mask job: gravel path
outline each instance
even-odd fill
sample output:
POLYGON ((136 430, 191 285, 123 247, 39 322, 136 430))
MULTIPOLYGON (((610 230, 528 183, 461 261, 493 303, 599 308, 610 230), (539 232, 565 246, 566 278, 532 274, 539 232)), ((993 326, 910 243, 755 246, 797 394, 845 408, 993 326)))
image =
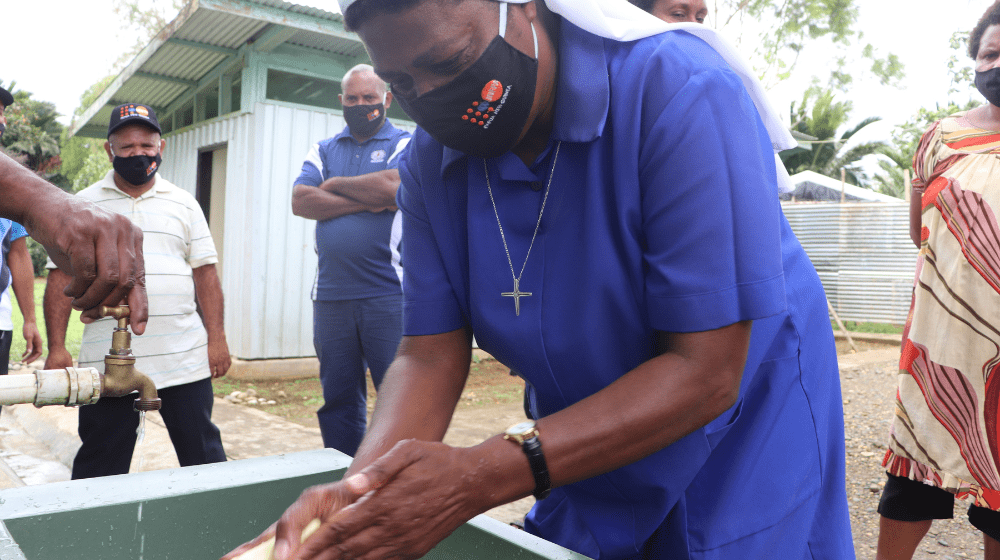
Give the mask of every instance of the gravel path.
MULTIPOLYGON (((878 533, 879 516, 876 510, 885 480, 884 470, 880 465, 886 449, 889 425, 894 410, 895 378, 898 372, 898 357, 894 356, 883 361, 852 367, 841 367, 842 390, 844 401, 847 466, 847 491, 851 511, 854 540, 858 560, 874 559, 878 533)), ((914 558, 918 560, 932 559, 937 560, 968 558, 982 558, 982 534, 968 523, 967 514, 968 502, 956 502, 955 519, 935 521, 930 531, 919 546, 914 558)))

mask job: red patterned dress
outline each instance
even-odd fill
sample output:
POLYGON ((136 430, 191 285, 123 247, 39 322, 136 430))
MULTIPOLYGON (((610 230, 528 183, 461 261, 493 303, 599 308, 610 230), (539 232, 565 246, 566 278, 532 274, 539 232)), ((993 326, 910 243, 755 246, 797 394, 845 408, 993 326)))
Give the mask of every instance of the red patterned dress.
POLYGON ((1000 227, 997 216, 1000 205, 1000 133, 974 128, 961 112, 935 123, 924 135, 914 159, 914 186, 925 188, 922 198, 922 232, 911 310, 903 336, 895 413, 891 430, 889 449, 882 463, 890 473, 937 486, 962 498, 972 498, 977 506, 1000 511, 1000 435, 997 428, 1000 411, 1000 227))

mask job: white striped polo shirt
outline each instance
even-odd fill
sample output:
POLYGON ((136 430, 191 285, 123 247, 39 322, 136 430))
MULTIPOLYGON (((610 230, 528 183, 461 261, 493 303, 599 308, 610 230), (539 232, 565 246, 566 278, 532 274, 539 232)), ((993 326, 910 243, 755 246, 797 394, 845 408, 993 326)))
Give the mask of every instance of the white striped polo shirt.
MULTIPOLYGON (((196 310, 195 291, 192 269, 218 262, 217 252, 202 210, 193 196, 160 176, 156 177, 154 186, 138 198, 132 197, 115 186, 112 170, 102 180, 79 192, 78 196, 89 200, 108 210, 124 215, 141 228, 144 235, 143 248, 149 304, 149 318, 144 335, 132 337, 132 350, 137 358, 136 368, 153 379, 159 389, 192 382, 210 377, 207 347, 207 333, 196 310)), ((79 367, 92 367, 104 372, 104 357, 110 348, 115 321, 109 317, 85 326, 79 357, 79 367)))

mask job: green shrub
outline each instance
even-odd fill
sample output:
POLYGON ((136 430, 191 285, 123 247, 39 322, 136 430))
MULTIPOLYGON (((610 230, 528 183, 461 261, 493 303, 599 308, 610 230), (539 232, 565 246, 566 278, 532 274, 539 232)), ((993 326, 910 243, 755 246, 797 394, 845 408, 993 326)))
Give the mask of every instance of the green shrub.
POLYGON ((46 265, 48 258, 45 248, 39 243, 28 236, 27 241, 28 248, 31 258, 35 277, 43 277, 47 275, 46 265))

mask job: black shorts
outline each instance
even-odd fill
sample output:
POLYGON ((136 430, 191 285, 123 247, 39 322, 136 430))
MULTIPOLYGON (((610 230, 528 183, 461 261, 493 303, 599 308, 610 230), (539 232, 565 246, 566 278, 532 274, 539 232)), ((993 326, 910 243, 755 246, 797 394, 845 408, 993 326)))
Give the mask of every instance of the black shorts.
POLYGON ((9 366, 10 350, 12 342, 12 331, 0 331, 0 354, 2 354, 4 358, 0 367, 0 375, 7 375, 9 366))
MULTIPOLYGON (((888 474, 888 480, 879 502, 878 513, 889 519, 910 522, 953 518, 954 502, 954 494, 940 488, 902 477, 888 474)), ((969 508, 969 520, 974 527, 995 540, 1000 541, 1000 512, 974 505, 969 508)))

